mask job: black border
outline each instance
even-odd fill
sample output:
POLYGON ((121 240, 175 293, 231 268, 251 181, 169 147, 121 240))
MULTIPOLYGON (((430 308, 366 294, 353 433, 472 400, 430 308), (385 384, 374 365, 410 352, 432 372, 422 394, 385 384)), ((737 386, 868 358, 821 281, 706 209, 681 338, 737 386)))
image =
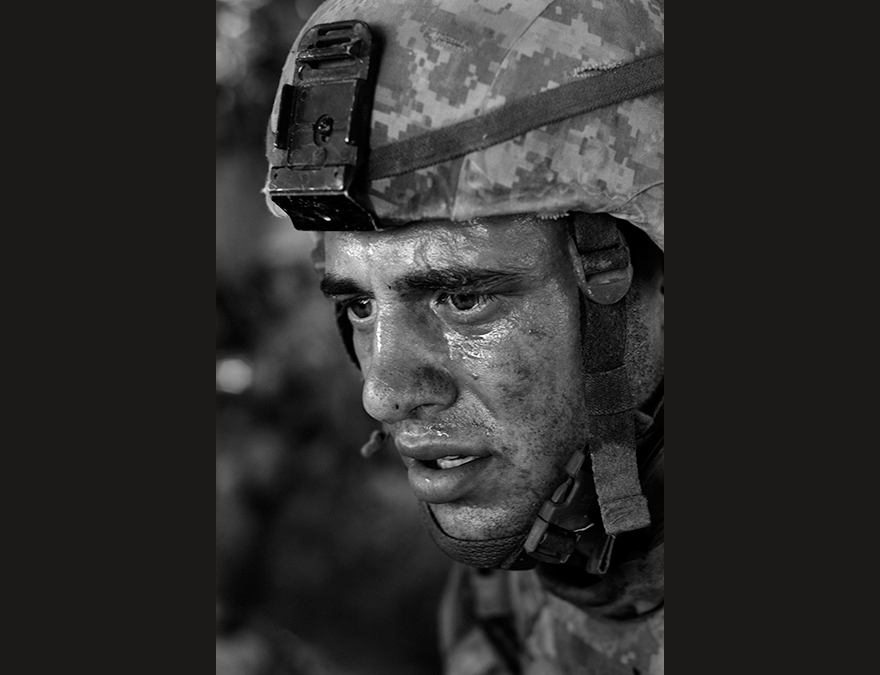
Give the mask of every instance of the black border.
POLYGON ((834 144, 822 117, 840 120, 822 101, 816 70, 803 55, 803 35, 828 34, 824 27, 801 25, 801 17, 764 7, 758 12, 729 7, 714 18, 699 13, 671 20, 667 75, 669 160, 667 263, 668 268, 666 422, 669 447, 666 476, 668 659, 671 673, 854 672, 843 665, 848 661, 864 662, 858 651, 841 647, 852 642, 858 609, 839 606, 847 593, 836 583, 852 540, 848 538, 836 493, 838 461, 832 449, 840 446, 839 417, 853 400, 834 374, 847 334, 847 294, 823 273, 838 236, 847 239, 846 229, 828 227, 842 218, 845 206, 827 199, 825 179, 835 182, 834 144), (831 616, 853 618, 831 625, 831 616))
POLYGON ((90 7, 41 7, 8 27, 15 32, 36 28, 17 49, 15 70, 25 86, 8 90, 8 107, 23 115, 5 126, 9 145, 23 152, 6 196, 20 199, 17 185, 30 190, 10 224, 17 234, 7 240, 15 307, 9 306, 7 329, 16 342, 5 355, 18 378, 6 380, 16 404, 8 409, 14 458, 6 478, 19 485, 14 497, 17 540, 7 543, 17 564, 13 591, 20 603, 10 607, 26 660, 41 670, 72 665, 130 673, 213 672, 214 520, 214 402, 210 374, 214 330, 213 180, 214 104, 210 73, 213 66, 209 5, 121 6, 108 3, 90 7))

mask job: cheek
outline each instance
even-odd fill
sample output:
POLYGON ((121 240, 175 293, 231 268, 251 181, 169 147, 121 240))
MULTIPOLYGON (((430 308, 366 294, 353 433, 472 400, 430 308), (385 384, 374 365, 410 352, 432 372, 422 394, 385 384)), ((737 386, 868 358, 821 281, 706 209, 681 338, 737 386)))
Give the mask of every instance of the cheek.
POLYGON ((503 365, 509 358, 508 352, 511 345, 511 341, 518 332, 516 322, 508 319, 497 323, 489 332, 479 335, 466 335, 453 330, 445 331, 444 338, 447 345, 449 361, 474 380, 492 381, 504 370, 503 365))
POLYGON ((580 389, 580 368, 577 349, 571 349, 557 335, 537 331, 520 342, 507 364, 507 376, 496 383, 500 407, 509 411, 508 419, 540 435, 549 434, 561 424, 566 424, 575 416, 578 403, 575 396, 580 389))
POLYGON ((532 321, 508 319, 488 334, 476 337, 447 336, 450 359, 472 383, 472 388, 493 417, 515 422, 516 426, 541 427, 556 423, 560 416, 571 416, 567 412, 578 404, 572 400, 580 389, 579 380, 581 371, 577 316, 560 310, 555 315, 545 312, 532 313, 532 321))

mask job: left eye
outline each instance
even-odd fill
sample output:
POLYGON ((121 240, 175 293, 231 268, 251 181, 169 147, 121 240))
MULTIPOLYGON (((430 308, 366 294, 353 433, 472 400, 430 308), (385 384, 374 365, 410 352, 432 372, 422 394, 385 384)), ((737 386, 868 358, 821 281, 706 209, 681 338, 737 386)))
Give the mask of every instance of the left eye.
POLYGON ((463 294, 459 295, 453 295, 449 296, 449 301, 458 311, 467 311, 472 309, 480 303, 481 296, 474 294, 463 294))
POLYGON ((456 311, 463 312, 470 312, 481 307, 494 298, 495 296, 485 294, 473 293, 447 294, 443 293, 436 299, 439 304, 451 305, 456 311))

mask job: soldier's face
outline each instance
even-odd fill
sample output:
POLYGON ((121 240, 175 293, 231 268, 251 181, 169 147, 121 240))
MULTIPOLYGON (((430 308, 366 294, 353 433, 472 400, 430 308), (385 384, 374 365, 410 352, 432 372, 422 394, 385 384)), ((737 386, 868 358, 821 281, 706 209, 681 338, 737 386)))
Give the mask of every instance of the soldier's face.
POLYGON ((327 233, 325 241, 326 274, 321 287, 335 302, 345 305, 353 328, 354 344, 364 378, 363 405, 370 416, 389 425, 415 495, 428 504, 445 533, 461 539, 486 539, 514 534, 529 527, 542 503, 557 485, 568 456, 587 441, 578 319, 578 292, 572 265, 566 252, 564 227, 558 222, 510 217, 487 223, 468 224, 441 222, 411 226, 391 232, 327 233))

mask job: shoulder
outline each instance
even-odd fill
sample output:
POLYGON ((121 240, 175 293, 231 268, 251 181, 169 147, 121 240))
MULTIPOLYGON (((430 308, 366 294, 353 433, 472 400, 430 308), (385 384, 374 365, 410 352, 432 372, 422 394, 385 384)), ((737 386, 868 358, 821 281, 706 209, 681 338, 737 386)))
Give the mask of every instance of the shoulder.
POLYGON ((591 617, 573 604, 546 591, 535 571, 479 571, 456 564, 450 575, 440 612, 440 635, 447 675, 478 675, 515 672, 509 665, 513 662, 525 672, 560 673, 604 673, 608 675, 664 675, 664 612, 662 607, 645 616, 629 621, 613 621, 591 617))

